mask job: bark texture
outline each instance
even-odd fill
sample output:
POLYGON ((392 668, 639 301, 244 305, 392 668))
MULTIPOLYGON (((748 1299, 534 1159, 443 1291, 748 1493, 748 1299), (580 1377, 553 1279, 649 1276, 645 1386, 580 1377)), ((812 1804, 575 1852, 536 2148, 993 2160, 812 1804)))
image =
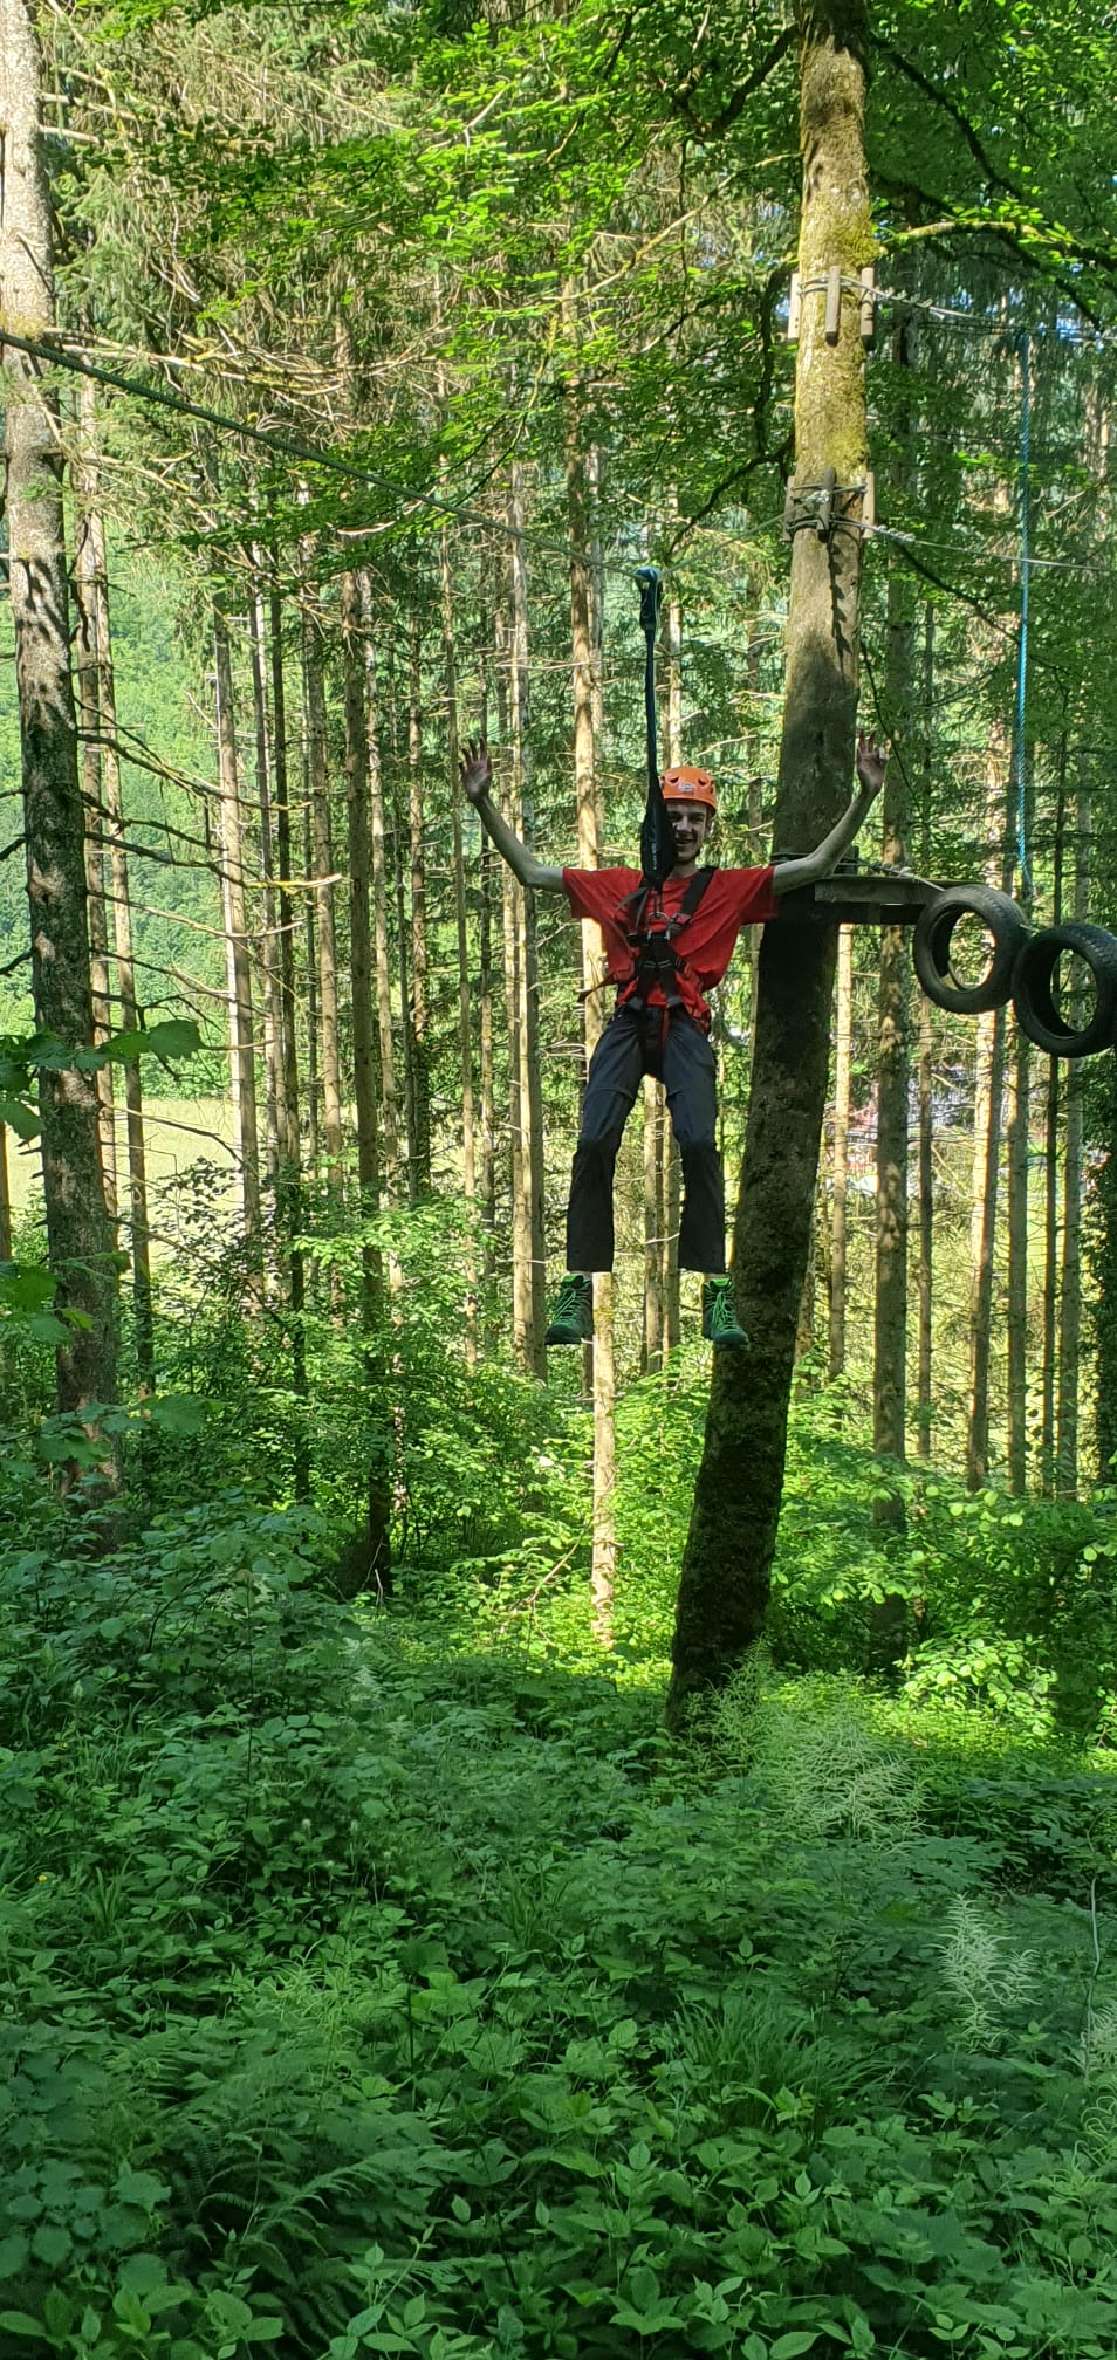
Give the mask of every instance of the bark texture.
MULTIPOLYGON (((833 928, 786 911, 765 932, 759 963, 759 999, 745 1157, 735 1225, 734 1266, 738 1303, 752 1346, 738 1366, 727 1354, 715 1367, 704 1449, 684 1559, 674 1643, 669 1718, 678 1725, 692 1697, 724 1683, 763 1629, 779 1515, 797 1321, 808 1252, 826 1088, 835 946, 833 928)), ((837 819, 851 791, 856 715, 861 535, 838 528, 824 543, 810 527, 794 536, 787 642, 787 675, 776 816, 778 850, 803 850, 837 819)), ((870 256, 871 240, 864 148, 864 10, 851 7, 807 9, 801 17, 801 119, 803 194, 799 260, 803 283, 821 278, 836 261, 851 279, 870 256)), ((867 459, 863 356, 852 295, 846 296, 838 345, 824 342, 822 293, 805 298, 796 387, 796 481, 805 490, 833 466, 840 486, 861 482, 867 459)))
MULTIPOLYGON (((35 1025, 74 1047, 91 1043, 93 1027, 84 846, 71 673, 59 425, 56 401, 30 357, 9 351, 6 405, 7 507, 10 592, 15 638, 35 1025)), ((41 1141, 49 1263, 57 1281, 56 1308, 81 1315, 56 1353, 57 1400, 62 1412, 115 1400, 116 1344, 113 1244, 102 1187, 97 1094, 92 1078, 71 1066, 40 1077, 41 1141)), ((27 337, 49 336, 55 325, 50 202, 40 122, 40 66, 30 9, 24 0, 0 0, 0 96, 4 117, 0 302, 7 325, 27 337)))

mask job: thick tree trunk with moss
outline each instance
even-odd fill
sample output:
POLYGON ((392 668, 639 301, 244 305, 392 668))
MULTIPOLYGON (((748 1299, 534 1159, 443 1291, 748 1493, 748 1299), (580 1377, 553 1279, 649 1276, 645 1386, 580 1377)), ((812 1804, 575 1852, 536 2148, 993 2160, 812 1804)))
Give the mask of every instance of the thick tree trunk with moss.
MULTIPOLYGON (((32 360, 8 349, 6 398, 8 573, 15 642, 35 1026, 76 1049, 90 1044, 93 1028, 83 827, 70 664, 68 591, 62 496, 62 449, 57 404, 32 360)), ((59 1310, 77 1315, 56 1355, 57 1400, 64 1413, 115 1400, 116 1342, 113 1242, 102 1187, 97 1094, 92 1077, 69 1065, 40 1074, 40 1113, 48 1256, 59 1310)), ((0 303, 7 326, 29 338, 49 336, 55 327, 50 201, 40 122, 40 71, 31 13, 25 0, 0 0, 0 97, 4 126, 0 303)))
MULTIPOLYGON (((763 1630, 780 1509, 797 1321, 807 1259, 827 1081, 835 944, 833 928, 787 909, 763 937, 747 1140, 734 1237, 735 1292, 752 1349, 716 1360, 704 1449, 684 1559, 674 1642, 669 1719, 680 1725, 690 1700, 724 1683, 763 1630)), ((840 487, 862 483, 867 460, 864 365, 854 288, 872 243, 864 149, 864 7, 817 7, 801 13, 801 123, 803 191, 799 262, 805 288, 839 265, 844 279, 841 331, 833 347, 824 340, 824 290, 804 295, 796 384, 796 484, 805 498, 830 467, 840 487)), ((851 793, 856 720, 861 534, 838 526, 824 542, 811 524, 794 534, 787 639, 787 671, 776 819, 777 851, 804 851, 838 818, 851 793)), ((858 516, 860 499, 849 491, 835 498, 858 516)))

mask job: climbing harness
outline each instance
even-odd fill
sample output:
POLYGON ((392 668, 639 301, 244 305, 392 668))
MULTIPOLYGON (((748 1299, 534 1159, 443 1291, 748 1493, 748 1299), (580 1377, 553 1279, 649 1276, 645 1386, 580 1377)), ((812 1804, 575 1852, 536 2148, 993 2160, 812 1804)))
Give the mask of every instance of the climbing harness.
POLYGON ((698 870, 689 882, 678 910, 668 916, 664 909, 661 890, 644 883, 622 904, 618 916, 625 944, 633 960, 633 975, 619 989, 617 1006, 640 1013, 648 1006, 650 993, 657 987, 665 994, 665 1016, 685 1004, 678 982, 682 976, 699 991, 698 979, 675 946, 697 911, 717 870, 711 866, 698 870))

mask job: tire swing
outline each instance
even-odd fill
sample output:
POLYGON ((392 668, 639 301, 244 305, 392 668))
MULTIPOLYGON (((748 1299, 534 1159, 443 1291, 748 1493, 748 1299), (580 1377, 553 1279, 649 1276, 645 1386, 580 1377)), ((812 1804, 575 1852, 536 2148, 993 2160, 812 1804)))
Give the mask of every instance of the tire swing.
POLYGON ((1117 1041, 1117 939, 1100 926, 1074 921, 1047 928, 1029 937, 1018 954, 1012 981, 1012 997, 1019 1026, 1035 1045, 1053 1057, 1076 1059, 1106 1049, 1117 1041), (1064 954, 1075 954, 1090 972, 1095 998, 1094 1012, 1088 1023, 1076 1027, 1062 1015, 1053 989, 1059 961, 1064 954))
POLYGON ((1028 944, 1028 926, 1022 910, 1008 895, 980 884, 945 887, 922 911, 914 932, 913 960, 920 987, 933 1004, 955 1014, 976 1015, 1006 1004, 1014 988, 1014 974, 1028 944), (955 928, 964 917, 976 917, 993 940, 986 973, 970 984, 957 977, 949 960, 955 928))

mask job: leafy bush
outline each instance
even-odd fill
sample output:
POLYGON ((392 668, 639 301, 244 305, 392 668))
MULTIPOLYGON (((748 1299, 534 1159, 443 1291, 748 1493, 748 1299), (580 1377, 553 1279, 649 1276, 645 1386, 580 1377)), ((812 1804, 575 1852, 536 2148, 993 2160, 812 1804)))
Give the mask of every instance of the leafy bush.
POLYGON ((268 2343, 297 2360, 356 2360, 358 2354, 641 2356, 658 2347, 778 2360, 845 2355, 1104 2355, 1117 2335, 1116 2211, 1117 1991, 1105 1941, 1104 1781, 1055 1767, 1032 1788, 1013 1755, 966 1758, 940 1728, 933 1743, 903 1700, 872 1702, 852 1684, 750 1676, 724 1700, 712 1759, 663 1750, 659 1688, 548 1665, 549 1635, 514 1620, 515 1644, 493 1647, 491 1614, 353 1617, 313 1588, 325 1527, 307 1512, 268 1513, 240 1494, 170 1515, 104 1563, 9 1543, 0 1561, 0 1720, 4 1883, 0 1919, 5 2078, 0 2110, 0 2333, 6 2349, 94 2360, 235 2360, 268 2343))

